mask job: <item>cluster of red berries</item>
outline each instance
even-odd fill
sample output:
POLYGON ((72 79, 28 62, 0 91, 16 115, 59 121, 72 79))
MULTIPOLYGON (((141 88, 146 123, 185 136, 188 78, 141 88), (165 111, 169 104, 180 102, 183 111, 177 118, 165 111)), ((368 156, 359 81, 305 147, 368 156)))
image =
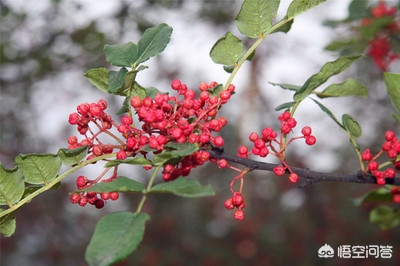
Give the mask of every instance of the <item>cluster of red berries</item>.
POLYGON ((235 212, 234 213, 234 219, 241 221, 245 218, 243 209, 245 208, 245 204, 244 199, 240 192, 234 192, 231 198, 227 199, 224 203, 224 207, 228 210, 232 210, 236 208, 235 212))
POLYGON ((283 136, 285 136, 293 131, 297 124, 296 119, 292 117, 290 112, 286 111, 279 115, 278 119, 281 124, 281 128, 279 138, 278 137, 278 133, 269 127, 262 129, 261 136, 255 132, 249 133, 249 139, 253 144, 251 151, 245 146, 240 146, 238 149, 238 156, 244 158, 248 158, 249 154, 259 156, 264 158, 269 154, 276 156, 282 162, 284 166, 278 166, 274 169, 274 173, 278 176, 282 176, 288 171, 290 181, 296 183, 298 179, 298 175, 291 171, 290 167, 285 162, 285 154, 284 152, 289 143, 296 139, 304 138, 307 145, 313 145, 316 143, 316 139, 314 135, 312 135, 312 129, 308 126, 303 127, 301 131, 302 135, 300 136, 291 138, 287 143, 283 143, 283 136))
POLYGON ((376 66, 383 71, 387 71, 388 67, 391 63, 399 58, 399 55, 393 50, 392 45, 390 39, 399 35, 400 33, 400 19, 398 16, 396 22, 396 11, 397 11, 395 7, 387 7, 384 1, 379 1, 378 5, 371 8, 371 12, 372 18, 366 18, 361 21, 362 26, 366 26, 372 24, 375 19, 379 19, 385 17, 390 17, 394 19, 389 23, 376 35, 370 40, 368 46, 367 53, 373 60, 376 66))
MULTIPOLYGON (((83 103, 77 106, 77 111, 69 115, 69 124, 76 125, 79 133, 85 137, 80 142, 75 135, 68 138, 69 149, 74 149, 83 146, 88 146, 89 155, 88 159, 106 154, 110 154, 117 150, 116 159, 123 160, 129 157, 134 157, 139 153, 145 157, 150 150, 155 154, 160 153, 168 142, 185 143, 192 143, 202 147, 212 144, 218 147, 224 146, 224 139, 220 136, 213 136, 212 132, 219 132, 227 123, 227 119, 223 116, 216 118, 218 110, 229 100, 235 89, 234 85, 229 85, 226 90, 216 90, 220 87, 215 81, 209 84, 202 82, 199 87, 201 91, 199 95, 178 80, 173 80, 170 87, 176 92, 177 96, 159 93, 154 98, 134 96, 130 99, 130 104, 142 126, 135 125, 132 115, 126 115, 121 118, 121 123, 117 124, 105 111, 107 104, 103 99, 96 103, 83 103), (99 137, 103 132, 116 140, 116 144, 102 143, 99 137), (123 137, 117 136, 110 130, 114 127, 123 137)), ((163 169, 162 176, 165 181, 171 181, 180 176, 188 176, 191 169, 201 165, 210 160, 210 153, 200 149, 192 154, 184 157, 174 164, 166 164, 163 169)), ((93 193, 79 194, 73 193, 70 200, 83 206, 88 202, 100 207, 102 197, 91 197, 93 193)), ((152 169, 146 165, 145 169, 152 169)))
MULTIPOLYGON (((119 192, 104 192, 100 193, 92 192, 73 192, 70 196, 70 202, 74 204, 78 204, 82 207, 87 206, 85 205, 89 203, 99 209, 104 207, 105 201, 110 199, 114 201, 119 198, 119 192)), ((76 180, 76 185, 78 189, 82 189, 90 187, 96 182, 92 180, 88 180, 85 176, 78 176, 76 180)))
POLYGON ((373 174, 375 176, 377 184, 382 185, 386 183, 386 178, 395 178, 395 172, 394 168, 387 168, 384 170, 380 170, 380 165, 377 160, 384 152, 388 158, 393 161, 394 166, 396 169, 400 169, 400 162, 397 158, 400 153, 400 143, 393 131, 385 131, 385 140, 380 150, 374 157, 369 149, 367 149, 362 153, 361 157, 363 161, 368 162, 367 167, 368 172, 373 174))

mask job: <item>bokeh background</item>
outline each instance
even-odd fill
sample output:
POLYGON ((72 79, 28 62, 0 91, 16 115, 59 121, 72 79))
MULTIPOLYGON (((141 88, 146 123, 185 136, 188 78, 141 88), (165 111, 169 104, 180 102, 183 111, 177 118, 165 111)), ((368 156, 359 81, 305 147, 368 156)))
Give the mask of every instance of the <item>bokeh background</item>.
MULTIPOLYGON (((116 113, 123 99, 105 94, 92 86, 83 75, 90 68, 109 67, 104 57, 103 46, 131 41, 136 42, 146 28, 165 22, 174 29, 170 45, 161 55, 147 62, 149 69, 140 73, 138 80, 140 84, 168 91, 171 79, 179 78, 191 88, 197 88, 200 81, 224 83, 229 76, 207 56, 212 46, 228 30, 243 38, 235 27, 234 18, 240 8, 241 1, 177 0, 94 1, 64 0, 1 0, 0 126, 0 159, 4 166, 12 168, 14 157, 21 153, 55 153, 61 147, 67 147, 67 136, 75 134, 74 128, 67 124, 68 115, 82 102, 97 102, 101 97, 109 102, 109 112, 116 113)), ((144 239, 136 252, 119 265, 297 265, 393 265, 400 260, 400 228, 382 232, 377 225, 368 223, 368 213, 375 205, 355 206, 351 200, 364 194, 376 186, 335 183, 321 183, 299 189, 284 178, 278 178, 267 172, 254 172, 246 176, 244 194, 246 201, 246 220, 239 222, 234 220, 231 212, 224 210, 223 203, 230 195, 229 182, 236 172, 218 169, 215 165, 210 164, 194 170, 190 178, 196 179, 203 184, 212 184, 217 196, 197 199, 184 199, 167 195, 152 196, 146 203, 145 210, 152 218, 147 224, 144 239), (392 259, 322 259, 317 257, 318 249, 326 243, 335 248, 341 245, 390 245, 394 246, 392 259)), ((247 62, 234 81, 237 91, 229 107, 225 106, 221 113, 229 119, 229 124, 221 133, 225 138, 227 152, 235 153, 239 144, 248 144, 247 134, 267 126, 278 127, 276 106, 291 99, 292 95, 268 83, 288 83, 300 85, 311 75, 317 72, 326 61, 335 59, 338 55, 323 49, 333 38, 349 36, 353 33, 344 27, 333 29, 323 26, 325 19, 346 19, 349 0, 329 1, 297 17, 289 34, 278 33, 268 37, 251 62, 247 62)), ((89 206, 83 208, 69 203, 68 193, 73 190, 74 177, 70 176, 59 189, 50 191, 36 198, 17 212, 17 231, 11 238, 1 237, 0 265, 85 265, 84 253, 98 219, 107 213, 120 210, 135 210, 139 199, 136 195, 123 195, 118 202, 108 202, 101 211, 89 206)), ((391 129, 399 133, 399 127, 391 117, 392 108, 386 93, 381 74, 368 58, 363 58, 343 74, 331 80, 338 82, 350 76, 366 84, 370 95, 368 99, 352 97, 322 101, 339 117, 347 112, 357 119, 364 131, 359 146, 379 150, 384 130, 391 129)), ((294 165, 327 172, 347 173, 357 171, 358 163, 345 134, 310 101, 299 108, 297 117, 299 129, 306 124, 312 126, 318 143, 310 148, 302 142, 294 143, 289 150, 289 162, 294 165)), ((137 180, 145 180, 149 173, 131 166, 123 169, 123 174, 137 180)), ((101 172, 101 168, 95 166, 79 173, 94 177, 101 172)), ((277 18, 282 18, 290 1, 283 0, 277 18)), ((393 71, 400 71, 400 64, 391 65, 393 71)), ((399 5, 399 1, 390 0, 389 5, 399 5)))

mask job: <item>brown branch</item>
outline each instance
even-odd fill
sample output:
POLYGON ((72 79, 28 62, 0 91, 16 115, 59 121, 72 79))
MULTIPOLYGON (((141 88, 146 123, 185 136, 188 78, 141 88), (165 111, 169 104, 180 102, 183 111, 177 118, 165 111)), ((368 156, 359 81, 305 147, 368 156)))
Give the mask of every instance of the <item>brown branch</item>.
MULTIPOLYGON (((354 174, 339 174, 323 173, 314 171, 307 169, 295 167, 290 166, 291 170, 304 179, 302 183, 298 185, 301 188, 315 183, 324 181, 339 182, 343 182, 365 184, 376 184, 376 178, 371 174, 365 174, 360 171, 354 174)), ((215 147, 210 148, 205 151, 209 152, 210 156, 217 159, 224 159, 232 163, 238 164, 249 168, 253 170, 273 171, 274 168, 280 164, 267 163, 254 160, 250 159, 243 158, 233 155, 226 153, 222 149, 215 147)), ((396 177, 392 178, 386 178, 386 184, 400 185, 400 177, 396 177)))

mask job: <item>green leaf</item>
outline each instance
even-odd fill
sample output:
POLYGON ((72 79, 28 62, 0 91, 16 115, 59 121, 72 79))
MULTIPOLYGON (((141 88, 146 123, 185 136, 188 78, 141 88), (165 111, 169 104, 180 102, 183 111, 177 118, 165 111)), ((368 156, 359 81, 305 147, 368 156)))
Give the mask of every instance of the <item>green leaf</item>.
POLYGON ((32 184, 47 184, 52 181, 56 178, 60 170, 62 164, 61 159, 57 155, 49 154, 30 154, 26 155, 18 155, 15 159, 15 164, 21 168, 24 176, 25 182, 32 184))
POLYGON ((171 142, 163 146, 168 149, 168 153, 169 153, 175 157, 181 157, 185 156, 190 155, 199 149, 198 145, 193 143, 181 143, 171 142))
POLYGON ((311 98, 320 108, 323 112, 324 112, 338 125, 342 128, 345 129, 344 127, 345 126, 341 124, 330 110, 321 103, 316 100, 311 98))
POLYGON ((359 138, 362 134, 362 131, 360 126, 358 122, 351 117, 350 115, 346 114, 345 113, 342 117, 342 122, 346 130, 349 134, 355 138, 359 138))
POLYGON ((169 43, 173 28, 164 23, 162 23, 155 27, 147 29, 138 43, 138 56, 135 62, 135 66, 162 52, 166 47, 169 43))
POLYGON ((353 199, 353 203, 357 206, 361 205, 361 204, 366 202, 370 203, 383 202, 392 202, 393 200, 393 196, 389 189, 387 188, 383 188, 383 187, 372 191, 359 198, 353 199))
POLYGON ((105 166, 107 168, 113 167, 118 165, 121 164, 139 165, 148 166, 152 166, 151 161, 148 160, 142 157, 135 157, 137 158, 133 158, 122 160, 113 160, 108 162, 105 166))
MULTIPOLYGON (((285 18, 281 20, 283 21, 287 21, 284 24, 274 30, 272 33, 280 32, 287 33, 289 32, 294 22, 294 19, 293 18, 289 19, 285 16, 285 18)), ((278 21, 277 25, 279 23, 278 21)))
POLYGON ((86 250, 85 258, 89 265, 98 266, 111 265, 124 259, 136 249, 142 240, 144 234, 146 221, 150 219, 149 215, 145 213, 116 212, 104 216, 97 224, 94 233, 86 250))
POLYGON ((319 72, 311 76, 305 83, 294 95, 294 101, 300 101, 304 99, 317 88, 324 83, 331 77, 343 71, 348 68, 351 64, 357 60, 361 56, 343 56, 333 61, 325 63, 319 72))
POLYGON ((109 71, 108 78, 109 83, 108 84, 108 92, 114 94, 126 96, 126 92, 124 92, 125 77, 128 72, 127 68, 122 68, 118 71, 109 71))
POLYGON ((215 195, 215 193, 210 185, 205 186, 201 186, 197 180, 190 180, 183 177, 180 177, 172 181, 158 184, 151 188, 150 193, 171 193, 178 196, 185 197, 198 197, 211 196, 215 195))
POLYGON ((288 102, 284 103, 276 107, 275 110, 276 111, 284 110, 289 109, 295 105, 297 103, 295 102, 288 102))
POLYGON ((360 19, 364 18, 368 16, 368 8, 369 1, 365 0, 353 0, 349 5, 348 12, 349 10, 349 19, 353 20, 356 19, 360 19))
POLYGON ((165 92, 162 92, 156 88, 152 87, 147 87, 149 88, 145 88, 145 93, 146 91, 145 97, 149 97, 153 99, 155 98, 157 94, 169 94, 165 92))
POLYGON ((329 86, 323 91, 320 93, 317 92, 316 94, 319 98, 332 97, 353 96, 358 96, 367 97, 368 93, 367 89, 365 85, 351 78, 347 78, 344 82, 337 84, 333 84, 329 86))
POLYGON ((384 75, 384 81, 386 85, 387 89, 386 89, 388 94, 389 94, 392 104, 397 111, 398 112, 400 112, 400 74, 394 73, 389 73, 385 72, 384 75))
MULTIPOLYGON (((14 212, 12 212, 0 218, 0 234, 6 237, 9 237, 13 235, 15 231, 16 227, 16 220, 14 214, 14 212)), ((4 209, 0 209, 0 214, 3 210, 4 212, 4 209)))
POLYGON ((240 32, 244 35, 250 38, 254 38, 261 37, 272 27, 272 19, 276 17, 280 1, 281 0, 245 0, 242 5, 240 10, 235 20, 237 26, 240 32))
POLYGON ((23 177, 22 173, 18 167, 15 167, 11 169, 7 169, 3 167, 0 161, 0 205, 6 205, 10 206, 18 202, 22 198, 24 191, 24 186, 25 186, 23 177))
POLYGON ((238 59, 243 55, 244 47, 242 41, 231 33, 232 32, 227 32, 226 35, 221 38, 215 43, 210 52, 210 56, 215 63, 224 65, 231 66, 236 64, 238 59))
POLYGON ((138 96, 142 99, 144 99, 147 95, 147 89, 143 87, 138 83, 135 81, 133 88, 133 90, 130 96, 138 96))
POLYGON ((86 188, 79 191, 98 192, 115 192, 113 191, 120 192, 142 192, 146 189, 145 188, 143 184, 134 180, 122 176, 117 178, 111 182, 106 182, 98 183, 89 188, 86 188))
POLYGON ((321 3, 327 1, 325 0, 293 0, 289 6, 289 7, 287 11, 287 17, 290 18, 294 17, 318 5, 321 3))
POLYGON ((275 86, 278 86, 282 88, 282 89, 294 91, 298 91, 301 87, 301 86, 290 84, 282 83, 278 83, 268 82, 271 84, 275 86))
POLYGON ((83 160, 84 159, 85 159, 88 152, 88 150, 87 146, 83 146, 72 150, 66 149, 65 148, 59 149, 58 153, 57 153, 63 164, 64 163, 66 165, 73 165, 77 164, 83 160))
POLYGON ((400 210, 395 211, 394 209, 388 206, 382 205, 381 205, 372 210, 369 217, 370 222, 374 223, 378 223, 381 229, 383 230, 387 230, 395 227, 400 224, 400 210))
POLYGON ((131 67, 133 66, 138 57, 138 49, 137 45, 132 42, 130 42, 123 44, 109 45, 105 45, 104 50, 106 57, 106 61, 115 66, 126 67, 131 67))
POLYGON ((88 71, 84 74, 85 78, 86 76, 92 84, 101 90, 105 92, 108 92, 108 73, 109 71, 105 68, 96 68, 88 71))

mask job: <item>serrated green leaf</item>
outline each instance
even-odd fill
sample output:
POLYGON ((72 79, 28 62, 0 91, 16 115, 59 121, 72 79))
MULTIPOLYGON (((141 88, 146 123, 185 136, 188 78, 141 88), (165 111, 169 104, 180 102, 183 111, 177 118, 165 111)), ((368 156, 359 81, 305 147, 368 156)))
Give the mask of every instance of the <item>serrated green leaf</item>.
POLYGON ((240 32, 247 37, 252 38, 262 37, 264 33, 268 31, 272 26, 272 19, 276 17, 278 8, 281 0, 245 0, 242 5, 240 10, 235 20, 237 26, 240 32))
POLYGON ((23 173, 24 178, 25 182, 32 184, 47 184, 52 181, 56 178, 60 170, 62 164, 61 159, 57 155, 49 154, 29 154, 27 155, 18 155, 15 159, 15 165, 19 166, 23 173))
POLYGON ((349 134, 355 138, 359 138, 362 134, 362 131, 360 126, 358 122, 348 114, 344 114, 342 117, 342 122, 346 130, 349 134))
POLYGON ((15 167, 11 169, 7 169, 0 163, 0 205, 6 205, 10 206, 18 202, 22 198, 24 191, 24 186, 25 186, 23 177, 22 173, 18 167, 15 167))
POLYGON ((144 213, 116 212, 104 216, 97 224, 94 233, 86 250, 85 257, 87 262, 91 265, 100 266, 111 265, 124 259, 136 249, 142 240, 144 234, 146 221, 150 219, 149 214, 144 213))
POLYGON ((215 63, 224 65, 231 66, 236 64, 238 59, 243 55, 244 47, 242 41, 231 33, 232 32, 228 32, 215 43, 210 52, 210 56, 215 63))
POLYGON ((379 188, 377 189, 372 191, 359 198, 353 199, 353 203, 357 206, 359 206, 363 203, 367 202, 370 203, 382 202, 386 202, 388 203, 393 201, 393 196, 388 188, 379 188))
MULTIPOLYGON (((0 234, 6 237, 9 237, 13 235, 15 231, 16 227, 16 220, 14 214, 14 212, 12 212, 0 218, 0 234)), ((4 209, 0 209, 0 214, 3 210, 4 212, 4 209)))
POLYGON ((116 166, 122 164, 139 165, 148 166, 152 166, 151 161, 148 160, 142 157, 135 157, 137 158, 133 158, 122 160, 114 160, 107 162, 108 163, 104 166, 107 168, 116 166))
POLYGON ((109 71, 108 76, 108 87, 107 89, 109 93, 114 94, 126 96, 126 92, 124 91, 125 77, 128 72, 127 68, 122 68, 118 71, 109 71))
POLYGON ((396 73, 389 73, 385 72, 384 75, 384 81, 386 85, 386 89, 388 94, 390 97, 392 104, 399 114, 400 110, 400 74, 396 73))
POLYGON ((298 91, 301 87, 301 86, 290 84, 282 83, 278 83, 268 82, 271 84, 275 86, 278 86, 282 88, 282 89, 294 91, 298 91))
POLYGON ((325 63, 319 72, 311 76, 305 83, 294 95, 294 101, 300 101, 304 99, 317 88, 324 83, 331 77, 343 71, 349 67, 353 63, 361 56, 343 56, 333 61, 325 63))
POLYGON ((105 92, 108 92, 108 70, 105 68, 96 68, 88 71, 84 74, 85 78, 86 76, 92 84, 101 90, 105 92))
POLYGON ((383 230, 387 230, 395 227, 400 224, 400 210, 395 211, 394 209, 390 207, 385 205, 381 205, 372 210, 369 217, 370 222, 379 224, 380 228, 383 230))
POLYGON ((142 193, 145 189, 145 188, 143 184, 134 180, 122 176, 117 178, 111 182, 104 182, 95 184, 91 187, 80 190, 80 191, 97 192, 137 192, 142 193))
POLYGON ((365 85, 351 78, 347 78, 345 82, 330 85, 324 90, 320 93, 316 93, 316 94, 319 98, 332 97, 353 96, 358 96, 367 97, 368 93, 367 89, 365 85))
POLYGON ((311 98, 320 108, 323 112, 324 112, 339 126, 344 129, 345 129, 344 125, 343 125, 339 122, 331 111, 321 103, 320 102, 316 100, 311 98))
POLYGON ((282 104, 281 104, 275 108, 275 111, 277 111, 289 109, 295 105, 297 103, 295 102, 287 102, 282 104))
POLYGON ((162 52, 167 46, 170 40, 171 35, 173 29, 165 23, 162 23, 155 27, 147 29, 138 43, 138 56, 135 62, 135 67, 141 63, 146 61, 150 58, 162 52))
POLYGON ((138 49, 137 45, 132 42, 130 42, 123 44, 109 45, 105 45, 104 50, 106 57, 106 61, 115 66, 126 67, 131 67, 133 66, 138 57, 138 49))
POLYGON ((168 162, 172 159, 176 158, 180 158, 191 154, 198 150, 199 148, 197 144, 189 143, 180 143, 170 142, 165 145, 166 150, 165 148, 161 153, 154 155, 154 156, 152 161, 153 165, 163 165, 168 162))
POLYGON ((287 16, 288 18, 292 18, 326 1, 327 0, 293 0, 289 6, 287 12, 287 16))
POLYGON ((84 159, 85 159, 88 152, 88 150, 87 146, 82 146, 84 147, 81 147, 71 150, 63 148, 59 149, 58 153, 57 153, 61 160, 65 165, 73 165, 77 164, 83 160, 84 159))
POLYGON ((115 114, 120 115, 127 113, 130 107, 130 97, 125 97, 124 101, 121 107, 117 112, 117 113, 115 114))
POLYGON ((132 90, 131 96, 138 96, 142 99, 144 99, 147 95, 147 89, 141 86, 139 83, 135 82, 133 88, 133 92, 132 90))
POLYGON ((151 188, 150 193, 171 193, 178 196, 185 197, 198 197, 211 196, 215 195, 215 193, 210 185, 205 186, 201 186, 197 180, 190 180, 184 177, 180 177, 172 181, 158 184, 151 188))

